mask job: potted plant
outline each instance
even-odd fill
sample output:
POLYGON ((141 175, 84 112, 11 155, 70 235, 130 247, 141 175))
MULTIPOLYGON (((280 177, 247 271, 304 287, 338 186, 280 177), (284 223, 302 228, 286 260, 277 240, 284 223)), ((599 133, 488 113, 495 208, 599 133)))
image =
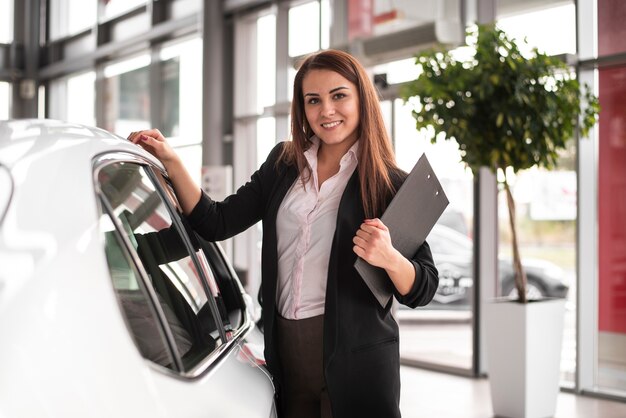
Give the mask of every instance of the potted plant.
POLYGON ((422 74, 407 85, 403 93, 405 100, 414 104, 413 114, 418 130, 429 128, 433 143, 439 135, 457 141, 462 159, 476 174, 480 167, 488 167, 499 176, 501 187, 506 195, 511 233, 517 302, 487 304, 487 362, 495 414, 505 416, 550 416, 554 414, 559 386, 559 365, 564 307, 564 300, 538 303, 527 303, 527 280, 520 258, 515 217, 515 203, 510 186, 510 174, 536 166, 548 169, 555 168, 559 154, 578 131, 584 136, 596 122, 599 109, 598 101, 586 85, 583 92, 570 67, 559 58, 549 56, 534 49, 528 56, 524 56, 515 42, 493 24, 471 27, 467 32, 468 47, 474 56, 460 61, 458 52, 434 49, 422 52, 416 58, 416 65, 421 66, 422 74), (548 336, 556 337, 554 344, 547 340, 548 336), (537 376, 539 383, 528 381, 537 376), (497 375, 501 366, 504 376, 497 375), (553 350, 552 355, 546 352, 547 347, 553 350), (491 309, 505 310, 497 313, 491 309), (500 329, 488 329, 493 325, 500 329))

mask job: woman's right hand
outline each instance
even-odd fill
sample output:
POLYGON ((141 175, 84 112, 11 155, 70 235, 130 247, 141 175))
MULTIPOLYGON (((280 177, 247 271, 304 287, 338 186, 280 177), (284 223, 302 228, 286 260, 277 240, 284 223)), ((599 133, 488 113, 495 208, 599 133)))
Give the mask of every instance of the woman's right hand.
POLYGON ((174 162, 178 161, 179 157, 158 129, 150 129, 134 132, 132 132, 127 139, 133 143, 138 145, 153 155, 159 160, 161 161, 166 168, 174 162))
POLYGON ((182 209, 184 214, 187 215, 194 209, 201 197, 201 189, 196 185, 194 180, 184 166, 180 158, 166 140, 159 130, 155 129, 151 129, 131 133, 128 137, 128 140, 146 150, 157 158, 163 164, 172 183, 182 209))

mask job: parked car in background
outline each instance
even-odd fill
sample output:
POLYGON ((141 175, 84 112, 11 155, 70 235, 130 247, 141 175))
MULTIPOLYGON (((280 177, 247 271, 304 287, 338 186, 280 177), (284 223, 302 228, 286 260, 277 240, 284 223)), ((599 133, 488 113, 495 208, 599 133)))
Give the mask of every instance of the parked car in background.
POLYGON ((251 302, 218 245, 203 241, 187 226, 162 165, 146 152, 126 140, 99 129, 47 120, 0 121, 0 416, 5 417, 166 417, 275 417, 274 389, 270 376, 253 354, 260 351, 247 340, 255 327, 250 314, 251 302))
MULTIPOLYGON (((469 237, 447 226, 436 224, 427 238, 439 273, 439 286, 436 294, 429 307, 442 308, 467 308, 472 299, 473 277, 473 243, 469 237)), ((566 298, 569 289, 566 283, 564 271, 556 265, 549 261, 529 258, 523 258, 522 263, 526 271, 528 282, 528 299, 536 299, 542 297, 549 297, 566 298)), ((514 273, 511 259, 500 258, 498 262, 498 273, 500 280, 501 295, 515 297, 516 291, 514 284, 514 273)))

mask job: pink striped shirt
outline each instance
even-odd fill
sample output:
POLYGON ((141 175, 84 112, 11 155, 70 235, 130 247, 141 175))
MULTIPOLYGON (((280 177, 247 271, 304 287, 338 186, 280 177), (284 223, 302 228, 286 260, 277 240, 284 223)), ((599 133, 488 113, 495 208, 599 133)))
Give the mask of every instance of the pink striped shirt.
POLYGON ((288 319, 302 319, 324 314, 324 309, 329 259, 340 200, 347 184, 357 166, 358 140, 341 159, 339 171, 327 180, 319 187, 317 172, 317 154, 319 147, 319 139, 315 136, 311 138, 313 145, 304 153, 311 169, 311 175, 304 189, 300 177, 293 185, 284 198, 278 211, 276 226, 277 230, 278 268, 277 303, 279 314, 288 319))

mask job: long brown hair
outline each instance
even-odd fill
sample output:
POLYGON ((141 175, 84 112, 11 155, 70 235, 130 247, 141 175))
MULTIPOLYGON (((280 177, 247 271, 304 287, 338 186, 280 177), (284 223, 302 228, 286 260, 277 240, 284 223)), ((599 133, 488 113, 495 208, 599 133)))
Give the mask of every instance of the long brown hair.
POLYGON ((291 108, 291 129, 292 141, 285 146, 279 160, 291 164, 295 162, 299 171, 306 179, 309 166, 303 153, 312 145, 308 139, 315 134, 309 125, 305 115, 302 82, 310 70, 329 70, 337 73, 355 85, 359 94, 360 120, 357 133, 359 138, 358 167, 362 204, 367 217, 372 218, 381 215, 395 190, 390 177, 390 171, 397 170, 393 150, 384 123, 376 90, 361 64, 349 54, 338 50, 325 50, 308 56, 301 64, 294 80, 293 97, 291 108))

